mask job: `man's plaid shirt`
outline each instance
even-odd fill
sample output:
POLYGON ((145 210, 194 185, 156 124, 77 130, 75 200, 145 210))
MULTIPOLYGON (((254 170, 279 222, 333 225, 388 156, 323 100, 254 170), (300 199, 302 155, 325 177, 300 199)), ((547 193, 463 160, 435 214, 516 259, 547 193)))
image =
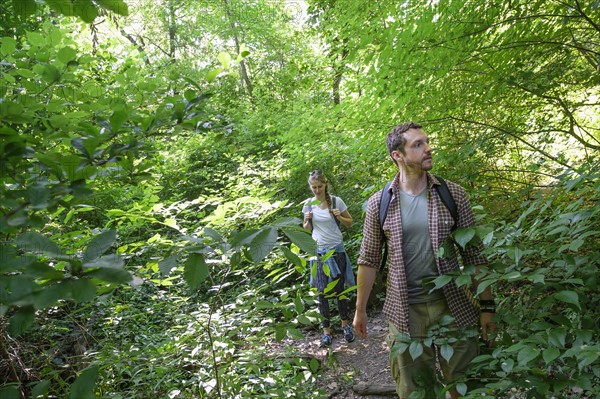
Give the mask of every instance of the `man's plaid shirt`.
MULTIPOLYGON (((401 224, 401 213, 399 207, 399 173, 391 184, 392 196, 383 229, 387 238, 388 252, 388 283, 383 312, 399 331, 408 333, 408 291, 402 250, 403 236, 401 224)), ((438 273, 443 274, 459 269, 455 245, 446 245, 447 253, 442 257, 437 256, 439 249, 444 243, 451 231, 454 221, 450 213, 433 187, 440 184, 436 177, 428 173, 428 225, 438 273)), ((368 202, 363 232, 363 240, 358 261, 359 266, 379 268, 382 257, 382 240, 379 217, 382 190, 371 196, 368 202)), ((476 326, 479 321, 479 310, 467 294, 465 287, 459 287, 452 281, 443 287, 444 294, 458 326, 476 326)), ((455 183, 447 181, 448 187, 457 206, 458 216, 457 227, 468 227, 474 225, 475 219, 465 190, 455 183)), ((480 252, 481 247, 468 245, 466 249, 458 248, 464 265, 482 265, 488 262, 480 252)))

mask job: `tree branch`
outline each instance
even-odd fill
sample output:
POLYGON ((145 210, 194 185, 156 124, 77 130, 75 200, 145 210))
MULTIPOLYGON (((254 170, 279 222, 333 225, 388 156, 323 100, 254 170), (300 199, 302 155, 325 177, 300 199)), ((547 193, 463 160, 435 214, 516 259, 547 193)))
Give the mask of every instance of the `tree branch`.
POLYGON ((493 129, 501 132, 512 137, 526 145, 526 146, 543 155, 549 159, 562 166, 571 170, 574 170, 572 166, 567 163, 562 161, 558 158, 535 146, 522 138, 518 135, 507 129, 502 128, 491 124, 450 116, 448 117, 453 120, 465 123, 469 123, 475 125, 493 129))

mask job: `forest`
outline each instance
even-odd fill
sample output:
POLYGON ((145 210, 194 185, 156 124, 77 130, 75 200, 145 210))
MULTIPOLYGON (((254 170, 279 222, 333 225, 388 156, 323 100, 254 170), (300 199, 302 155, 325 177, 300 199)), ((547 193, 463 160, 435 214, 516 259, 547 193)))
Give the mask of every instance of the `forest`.
MULTIPOLYGON (((391 127, 407 120, 421 123, 432 140, 435 173, 464 187, 476 212, 477 227, 456 231, 457 243, 481 242, 489 264, 476 277, 496 293, 498 334, 494 347, 475 358, 465 379, 454 386, 465 398, 596 398, 600 396, 600 171, 600 0, 409 0, 401 1, 281 0, 10 0, 0 3, 0 384, 1 398, 333 398, 321 380, 336 353, 318 359, 302 356, 295 342, 318 328, 320 318, 308 280, 315 243, 302 225, 302 202, 312 195, 306 181, 311 170, 322 169, 329 178, 331 191, 344 199, 355 222, 343 236, 356 272, 366 200, 397 173, 384 144, 391 127)), ((435 284, 468 285, 473 269, 436 278, 435 284)), ((369 309, 371 315, 380 311, 385 290, 380 290, 369 309)), ((350 390, 356 375, 339 378, 342 388, 350 390)), ((421 390, 410 399, 430 397, 421 390)))

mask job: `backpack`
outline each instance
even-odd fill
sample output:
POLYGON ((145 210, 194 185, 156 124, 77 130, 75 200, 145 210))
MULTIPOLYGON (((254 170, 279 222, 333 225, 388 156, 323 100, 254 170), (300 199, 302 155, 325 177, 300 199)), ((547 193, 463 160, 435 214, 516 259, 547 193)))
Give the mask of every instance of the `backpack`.
MULTIPOLYGON (((331 210, 337 207, 336 204, 336 197, 332 195, 330 195, 332 202, 331 208, 329 210, 332 215, 332 217, 335 221, 337 225, 341 232, 340 223, 341 223, 337 218, 333 217, 331 210)), ((312 212, 312 205, 307 205, 309 212, 312 212)), ((311 227, 312 225, 312 220, 311 222, 311 227)))
MULTIPOLYGON (((387 240, 383 231, 383 225, 386 219, 391 199, 391 195, 389 188, 392 182, 388 182, 384 187, 380 201, 380 211, 379 213, 380 227, 385 244, 383 256, 380 268, 382 270, 384 269, 387 262, 388 251, 387 240)), ((438 176, 435 176, 440 183, 440 185, 436 185, 434 186, 443 203, 450 213, 454 221, 451 231, 455 231, 458 218, 458 213, 456 204, 452 196, 444 179, 438 176)))

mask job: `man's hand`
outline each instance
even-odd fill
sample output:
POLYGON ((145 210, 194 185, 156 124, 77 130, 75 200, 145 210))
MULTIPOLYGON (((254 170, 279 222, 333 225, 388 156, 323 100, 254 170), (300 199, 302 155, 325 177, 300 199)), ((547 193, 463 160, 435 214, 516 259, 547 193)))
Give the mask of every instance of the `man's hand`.
POLYGON ((495 338, 496 326, 493 319, 495 313, 483 312, 480 315, 480 320, 482 332, 482 337, 487 343, 488 347, 492 347, 495 338))
POLYGON ((355 330, 358 336, 363 339, 368 337, 367 336, 367 322, 368 320, 366 311, 362 311, 356 310, 354 319, 353 324, 355 330))

